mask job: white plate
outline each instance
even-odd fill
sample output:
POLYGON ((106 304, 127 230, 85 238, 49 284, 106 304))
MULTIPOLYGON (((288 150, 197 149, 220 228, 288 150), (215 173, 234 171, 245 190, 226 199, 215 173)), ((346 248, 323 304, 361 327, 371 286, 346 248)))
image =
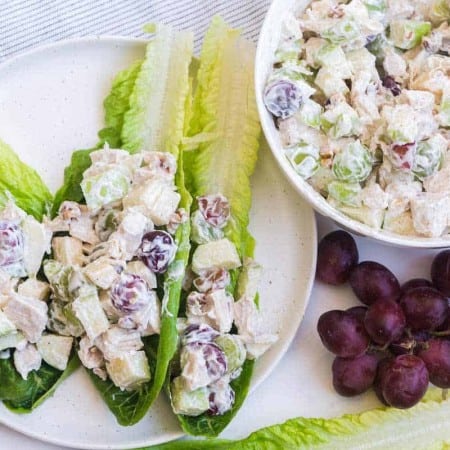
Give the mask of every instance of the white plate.
MULTIPOLYGON (((96 133, 102 126, 102 100, 109 91, 114 74, 142 56, 144 51, 144 41, 120 38, 90 38, 64 42, 40 48, 0 64, 0 136, 18 152, 22 159, 37 169, 53 191, 62 183, 63 168, 68 164, 72 150, 89 147, 96 143, 96 133)), ((257 363, 252 386, 252 390, 272 371, 288 347, 302 319, 313 283, 316 251, 316 228, 312 210, 295 194, 276 167, 268 150, 263 149, 253 180, 254 206, 251 213, 251 229, 257 240, 256 256, 265 268, 265 276, 261 286, 261 305, 267 320, 267 331, 280 332, 279 341, 257 363)), ((15 415, 2 406, 0 410, 0 422, 32 437, 61 445, 88 449, 133 448, 154 444, 179 437, 181 432, 165 398, 161 396, 144 419, 132 428, 119 426, 92 386, 84 371, 80 369, 60 386, 55 395, 30 415, 15 415)))

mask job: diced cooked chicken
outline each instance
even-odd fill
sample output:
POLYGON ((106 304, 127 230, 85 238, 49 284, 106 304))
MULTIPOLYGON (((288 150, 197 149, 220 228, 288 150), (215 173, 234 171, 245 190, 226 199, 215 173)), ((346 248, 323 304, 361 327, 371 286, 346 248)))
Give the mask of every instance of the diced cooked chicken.
POLYGON ((353 87, 351 95, 352 104, 362 122, 367 125, 372 124, 374 121, 379 120, 380 116, 377 103, 377 85, 372 81, 372 74, 368 71, 363 71, 355 73, 353 80, 353 87))
POLYGON ((89 369, 92 369, 104 367, 104 360, 102 352, 99 350, 87 336, 84 336, 79 342, 78 356, 83 366, 89 369))
POLYGON ((82 266, 85 260, 83 252, 83 245, 82 241, 76 238, 68 236, 60 236, 62 237, 55 236, 52 241, 52 245, 53 255, 56 260, 61 262, 65 265, 75 265, 82 266))
POLYGON ((131 208, 125 211, 123 217, 116 231, 111 234, 110 239, 121 242, 121 247, 125 249, 125 258, 127 261, 132 259, 135 255, 137 250, 141 244, 144 233, 153 229, 153 225, 149 219, 137 209, 131 208))
POLYGON ((27 379, 30 372, 36 370, 40 369, 42 362, 42 358, 35 345, 29 343, 23 350, 16 349, 13 358, 15 367, 17 371, 25 381, 27 379))
POLYGON ((25 297, 18 294, 12 294, 7 304, 4 309, 4 312, 8 318, 25 336, 29 342, 36 343, 40 338, 45 328, 48 319, 47 315, 48 309, 47 304, 43 301, 29 297, 25 297))
POLYGON ((102 256, 87 265, 83 268, 83 272, 91 282, 97 286, 102 289, 108 289, 117 281, 120 276, 112 262, 108 257, 102 256))
POLYGON ((163 225, 168 223, 172 215, 177 209, 180 199, 180 194, 174 191, 173 187, 158 178, 152 178, 131 189, 127 196, 123 200, 123 204, 126 209, 133 207, 140 211, 146 216, 151 219, 155 225, 163 225))
POLYGON ((213 381, 208 371, 202 348, 199 346, 191 345, 182 348, 180 357, 181 361, 182 372, 181 376, 188 391, 191 391, 208 385, 213 381))
POLYGON ((205 323, 222 333, 226 333, 230 331, 233 321, 233 297, 227 293, 225 289, 218 289, 205 294, 193 292, 188 296, 187 301, 186 314, 189 322, 198 324, 205 323))
POLYGON ((71 236, 76 238, 84 242, 91 244, 95 244, 99 242, 99 239, 95 231, 94 226, 94 220, 88 211, 83 211, 80 217, 75 220, 71 220, 69 224, 69 231, 71 236))
POLYGON ((401 54, 390 47, 387 47, 384 52, 383 67, 386 73, 395 79, 396 81, 401 82, 407 75, 407 65, 401 54))
POLYGON ((137 153, 132 155, 125 150, 119 149, 115 149, 105 148, 103 149, 97 150, 91 153, 90 156, 93 165, 107 165, 112 164, 121 165, 125 166, 131 171, 135 170, 141 166, 143 159, 142 153, 137 153))
POLYGON ((425 190, 432 193, 450 194, 450 182, 449 184, 450 176, 450 166, 447 166, 442 169, 431 176, 425 179, 423 183, 425 190))
POLYGON ((111 239, 105 242, 102 242, 90 249, 89 254, 87 260, 91 262, 95 261, 97 258, 104 257, 117 261, 117 264, 121 264, 125 260, 126 254, 126 249, 122 240, 111 239))
POLYGON ((49 297, 51 291, 50 286, 47 282, 40 281, 35 278, 28 278, 23 282, 18 285, 17 291, 19 295, 33 298, 46 301, 49 297))
POLYGON ((102 353, 106 360, 111 360, 122 356, 128 353, 135 352, 143 348, 143 344, 139 331, 127 330, 115 325, 114 325, 96 339, 95 343, 102 353))
POLYGON ((2 308, 6 305, 10 298, 10 294, 16 290, 17 283, 19 279, 11 277, 11 275, 4 271, 0 269, 0 308, 2 308))
POLYGON ((264 330, 265 328, 260 315, 253 298, 243 297, 234 303, 234 321, 239 334, 247 349, 247 356, 249 359, 253 359, 257 358, 265 352, 278 338, 276 335, 266 333, 264 330))
POLYGON ((170 152, 164 152, 148 151, 143 153, 143 166, 135 172, 133 179, 133 183, 138 183, 152 178, 156 178, 172 184, 174 179, 177 168, 176 158, 170 152))
POLYGON ((447 195, 430 193, 427 192, 420 195, 411 200, 411 209, 414 227, 417 233, 424 235, 424 236, 435 237, 441 236, 447 228, 450 206, 450 199, 447 195))
POLYGON ((13 332, 0 337, 0 351, 3 351, 7 349, 12 349, 14 348, 19 350, 23 350, 28 344, 28 343, 23 333, 19 332, 13 332))

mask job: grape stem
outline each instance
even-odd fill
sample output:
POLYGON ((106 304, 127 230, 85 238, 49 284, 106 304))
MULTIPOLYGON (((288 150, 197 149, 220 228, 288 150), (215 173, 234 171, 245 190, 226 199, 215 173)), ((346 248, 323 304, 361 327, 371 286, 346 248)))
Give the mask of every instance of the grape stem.
POLYGON ((441 337, 450 336, 450 330, 447 330, 443 331, 434 331, 429 334, 432 334, 434 336, 441 337))

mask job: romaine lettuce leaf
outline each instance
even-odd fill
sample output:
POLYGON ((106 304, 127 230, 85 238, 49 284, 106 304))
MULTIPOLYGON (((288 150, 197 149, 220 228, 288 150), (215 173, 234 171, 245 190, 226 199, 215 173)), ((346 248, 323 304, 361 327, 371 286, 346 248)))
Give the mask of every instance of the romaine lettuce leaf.
POLYGON ((175 32, 171 27, 159 24, 148 30, 156 33, 152 41, 148 44, 145 58, 130 97, 130 108, 125 114, 122 132, 123 147, 132 153, 139 151, 167 151, 177 156, 179 145, 183 135, 185 102, 190 89, 188 72, 193 50, 193 34, 189 32, 175 32))
MULTIPOLYGON (((164 25, 158 25, 155 30, 157 35, 148 45, 145 59, 136 77, 129 100, 129 108, 123 117, 122 138, 121 147, 131 153, 149 150, 168 151, 178 158, 178 168, 175 181, 181 198, 179 206, 189 214, 191 198, 184 185, 184 180, 182 155, 179 149, 184 136, 185 124, 185 106, 190 103, 187 98, 190 91, 189 68, 192 56, 193 38, 191 33, 183 32, 179 33, 164 25)), ((190 223, 187 221, 179 226, 174 237, 178 248, 175 258, 164 277, 162 293, 161 331, 160 336, 146 341, 145 348, 151 366, 152 380, 134 391, 122 391, 109 380, 103 381, 91 373, 91 377, 104 400, 121 425, 132 425, 138 422, 145 414, 158 395, 165 382, 168 366, 176 351, 178 336, 176 326, 179 306, 181 286, 189 254, 190 223), (171 267, 181 265, 183 271, 170 271, 171 267), (177 272, 177 278, 171 278, 170 274, 177 272)), ((122 123, 118 122, 112 127, 115 131, 122 123)))
POLYGON ((0 359, 0 398, 4 403, 6 407, 16 413, 29 413, 44 402, 47 398, 51 397, 56 389, 68 376, 72 374, 79 365, 79 360, 75 354, 70 359, 66 369, 62 371, 56 369, 43 362, 39 370, 30 372, 27 380, 23 380, 15 368, 12 359, 0 359))
MULTIPOLYGON (((197 83, 191 112, 190 143, 198 142, 198 147, 185 152, 184 160, 187 183, 190 193, 194 196, 222 193, 229 200, 231 208, 231 219, 225 229, 225 234, 235 245, 242 257, 253 256, 254 241, 247 229, 251 202, 250 177, 256 164, 260 130, 253 88, 253 72, 254 46, 242 38, 237 30, 232 29, 219 17, 215 17, 205 37, 196 81, 197 83)), ((236 395, 234 404, 231 410, 219 417, 205 414, 195 417, 178 415, 183 430, 190 434, 213 437, 218 435, 230 422, 241 406, 248 392, 254 362, 246 361, 240 376, 231 383, 236 395)), ((231 276, 236 279, 235 273, 231 276)))
POLYGON ((149 447, 148 450, 187 450, 191 449, 200 450, 307 450, 358 450, 364 448, 386 450, 420 450, 427 449, 440 450, 448 449, 450 445, 450 400, 442 400, 442 390, 430 388, 424 400, 413 408, 404 410, 383 407, 358 414, 348 414, 338 418, 331 419, 309 418, 295 418, 278 425, 270 426, 256 431, 246 438, 238 441, 226 440, 185 440, 149 447))
POLYGON ((91 165, 90 153, 103 147, 106 143, 113 148, 120 148, 122 143, 120 138, 125 112, 129 109, 130 103, 130 96, 133 89, 135 81, 140 69, 142 62, 138 60, 129 68, 119 72, 113 81, 111 91, 104 101, 105 121, 105 127, 98 134, 100 140, 93 148, 75 151, 72 155, 70 164, 64 169, 64 182, 62 186, 55 195, 52 211, 53 215, 56 215, 61 203, 66 200, 70 200, 78 202, 83 201, 84 196, 80 185, 82 180, 83 174, 91 165))
MULTIPOLYGON (((23 380, 19 373, 15 369, 12 357, 5 359, 0 359, 0 398, 4 403, 6 407, 17 413, 29 413, 53 394, 58 385, 78 367, 78 358, 74 356, 64 371, 58 370, 43 362, 39 370, 30 372, 27 380, 23 380)), ((52 200, 52 196, 49 190, 35 170, 21 161, 11 148, 0 140, 0 205, 12 198, 16 204, 28 214, 33 216, 38 220, 42 220, 43 216, 49 212, 52 200)))
POLYGON ((250 177, 254 170, 259 144, 260 129, 253 86, 254 46, 241 37, 238 31, 228 27, 222 19, 216 16, 206 34, 201 55, 191 121, 190 136, 206 134, 209 138, 196 149, 185 153, 185 169, 187 173, 188 189, 193 196, 221 193, 230 200, 232 219, 225 231, 228 238, 233 241, 243 256, 243 245, 247 239, 247 230, 251 200, 250 177))
POLYGON ((0 140, 0 206, 4 204, 9 195, 13 198, 17 206, 40 221, 50 208, 53 198, 48 188, 35 170, 20 160, 16 153, 5 143, 0 140))

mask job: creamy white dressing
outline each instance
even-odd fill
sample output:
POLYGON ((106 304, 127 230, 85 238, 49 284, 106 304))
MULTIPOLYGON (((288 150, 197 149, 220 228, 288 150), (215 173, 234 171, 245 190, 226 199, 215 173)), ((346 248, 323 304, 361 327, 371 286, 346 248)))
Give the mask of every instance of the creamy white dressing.
POLYGON ((450 73, 448 9, 443 0, 425 0, 419 3, 412 0, 352 0, 346 3, 335 0, 314 0, 303 13, 296 16, 288 14, 284 24, 279 45, 274 56, 274 68, 268 79, 264 94, 267 109, 275 116, 286 156, 298 174, 304 178, 334 206, 346 214, 371 226, 384 227, 395 233, 437 237, 449 233, 450 210, 445 204, 450 204, 450 195, 447 191, 448 177, 443 162, 449 155, 450 100, 450 73), (341 153, 358 140, 364 146, 366 154, 342 158, 341 153), (305 95, 323 108, 308 116, 301 115, 306 103, 305 95), (440 190, 445 193, 446 199, 424 194, 440 190), (374 179, 378 186, 365 189, 374 179), (347 140, 343 148, 339 143, 343 137, 347 140), (405 172, 411 174, 410 181, 403 176, 405 172), (416 191, 415 182, 420 185, 420 192, 416 191), (405 203, 405 190, 410 192, 405 203), (324 179, 324 170, 331 169, 324 179), (306 150, 314 146, 314 152, 306 150))

